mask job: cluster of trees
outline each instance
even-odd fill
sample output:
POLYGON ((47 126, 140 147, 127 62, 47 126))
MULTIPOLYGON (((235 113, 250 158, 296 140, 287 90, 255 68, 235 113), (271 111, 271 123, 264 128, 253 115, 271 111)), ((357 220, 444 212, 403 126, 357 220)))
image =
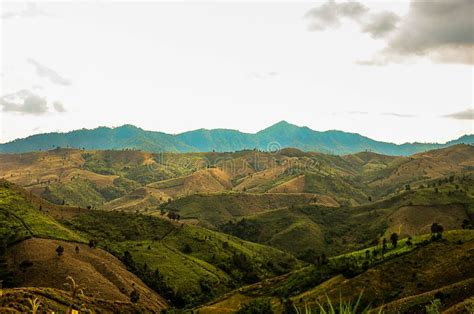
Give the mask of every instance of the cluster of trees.
POLYGON ((172 220, 179 221, 180 219, 180 215, 178 213, 174 212, 168 212, 167 217, 172 220))
POLYGON ((219 230, 224 233, 232 235, 248 241, 258 242, 257 241, 261 232, 261 227, 257 222, 243 218, 239 221, 235 223, 231 220, 226 223, 219 226, 219 230))

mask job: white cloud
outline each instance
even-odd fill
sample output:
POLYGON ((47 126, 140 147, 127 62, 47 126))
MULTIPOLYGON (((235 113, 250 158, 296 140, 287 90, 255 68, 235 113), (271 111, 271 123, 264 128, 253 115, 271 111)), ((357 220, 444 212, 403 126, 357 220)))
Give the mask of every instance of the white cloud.
POLYGON ((0 106, 2 107, 2 111, 7 112, 14 112, 18 113, 25 114, 39 115, 44 114, 48 111, 47 102, 45 98, 39 96, 28 90, 21 90, 15 93, 5 95, 0 98, 0 106))
MULTIPOLYGON (((14 93, 6 94, 0 98, 0 107, 3 112, 10 112, 28 115, 42 115, 48 113, 49 111, 48 103, 46 97, 40 96, 30 90, 23 89, 14 93)), ((52 105, 55 110, 60 113, 67 112, 64 106, 60 101, 55 101, 52 105)))
POLYGON ((67 112, 66 111, 66 110, 62 102, 58 101, 55 101, 53 104, 54 109, 58 112, 61 113, 67 112))
POLYGON ((57 72, 52 69, 45 66, 36 61, 36 60, 30 58, 26 60, 31 64, 34 65, 36 69, 36 73, 41 77, 47 78, 49 80, 53 83, 55 84, 67 86, 72 84, 72 82, 68 79, 62 76, 57 72))

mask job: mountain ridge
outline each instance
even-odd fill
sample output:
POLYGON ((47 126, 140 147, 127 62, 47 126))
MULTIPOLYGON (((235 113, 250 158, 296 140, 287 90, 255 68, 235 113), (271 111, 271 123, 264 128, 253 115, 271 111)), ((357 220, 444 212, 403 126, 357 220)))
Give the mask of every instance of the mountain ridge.
POLYGON ((420 143, 416 142, 399 144, 374 140, 370 138, 359 134, 337 130, 316 131, 305 126, 301 127, 283 120, 255 133, 247 133, 232 129, 198 129, 175 134, 170 134, 158 131, 151 131, 129 124, 111 128, 102 126, 94 129, 81 129, 63 133, 57 132, 38 134, 0 144, 0 153, 19 153, 51 149, 57 147, 67 147, 91 149, 109 149, 113 150, 128 149, 136 149, 154 152, 206 152, 213 151, 222 152, 248 149, 271 150, 290 147, 297 148, 304 151, 313 151, 341 155, 367 151, 390 155, 399 155, 403 156, 462 143, 467 144, 474 144, 474 134, 466 134, 457 139, 443 143, 420 143))

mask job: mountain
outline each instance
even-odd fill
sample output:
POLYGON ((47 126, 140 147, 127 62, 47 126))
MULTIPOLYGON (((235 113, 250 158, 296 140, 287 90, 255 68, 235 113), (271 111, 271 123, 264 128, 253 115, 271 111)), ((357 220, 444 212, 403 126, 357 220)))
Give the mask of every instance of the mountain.
POLYGON ((300 127, 289 123, 284 120, 265 129, 253 134, 227 129, 200 129, 174 135, 161 132, 147 131, 132 125, 126 125, 114 128, 102 127, 94 129, 84 129, 63 133, 51 133, 35 135, 5 143, 0 145, 0 153, 19 153, 43 150, 49 150, 56 147, 66 147, 107 150, 136 149, 153 152, 204 152, 215 151, 219 152, 243 150, 247 149, 272 150, 289 147, 297 148, 304 151, 315 151, 340 155, 368 151, 389 155, 400 155, 404 156, 432 149, 440 148, 462 143, 467 144, 474 144, 474 135, 465 135, 458 139, 443 144, 431 143, 407 143, 399 145, 391 143, 372 140, 359 134, 333 130, 321 132, 312 130, 307 127, 300 127))

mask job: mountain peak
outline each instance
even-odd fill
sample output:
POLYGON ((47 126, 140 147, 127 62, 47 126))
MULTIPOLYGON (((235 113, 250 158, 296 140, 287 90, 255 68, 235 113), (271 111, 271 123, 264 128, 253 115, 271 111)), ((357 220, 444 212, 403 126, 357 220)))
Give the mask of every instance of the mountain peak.
POLYGON ((300 128, 302 128, 298 126, 290 123, 284 120, 282 120, 278 122, 263 130, 260 132, 270 130, 282 130, 291 128, 293 129, 300 128))

